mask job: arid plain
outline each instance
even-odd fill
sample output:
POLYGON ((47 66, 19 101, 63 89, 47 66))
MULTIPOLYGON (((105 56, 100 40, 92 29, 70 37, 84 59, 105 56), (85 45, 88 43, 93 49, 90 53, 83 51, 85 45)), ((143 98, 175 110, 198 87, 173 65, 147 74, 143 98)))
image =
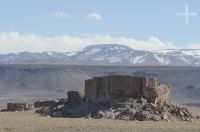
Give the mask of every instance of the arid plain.
POLYGON ((127 121, 113 120, 95 119, 69 118, 56 118, 44 117, 34 113, 34 111, 30 111, 26 112, 1 112, 0 115, 0 132, 69 132, 89 132, 87 131, 96 132, 130 132, 200 132, 200 121, 188 122, 177 122, 173 121, 169 122, 151 122, 127 121))
MULTIPOLYGON (((180 67, 117 67, 71 66, 63 66, 47 65, 49 66, 39 65, 5 65, 0 67, 0 82, 1 90, 0 99, 1 97, 0 106, 4 109, 7 102, 32 102, 38 99, 42 100, 49 99, 53 99, 59 97, 66 97, 66 91, 71 90, 76 90, 83 91, 84 87, 84 80, 97 76, 101 76, 113 74, 132 75, 140 76, 144 75, 157 77, 162 83, 168 83, 172 85, 172 100, 183 103, 187 102, 191 103, 192 102, 196 103, 199 99, 198 93, 199 93, 199 75, 200 68, 180 67)), ((45 132, 50 131, 54 132, 79 131, 88 131, 97 132, 99 131, 110 132, 114 131, 147 132, 200 132, 200 121, 186 122, 177 122, 173 121, 167 122, 147 122, 114 120, 71 118, 56 118, 44 117, 34 113, 34 111, 29 111, 25 112, 0 112, 0 132, 45 132)), ((200 109, 191 109, 195 113, 200 113, 200 109)))

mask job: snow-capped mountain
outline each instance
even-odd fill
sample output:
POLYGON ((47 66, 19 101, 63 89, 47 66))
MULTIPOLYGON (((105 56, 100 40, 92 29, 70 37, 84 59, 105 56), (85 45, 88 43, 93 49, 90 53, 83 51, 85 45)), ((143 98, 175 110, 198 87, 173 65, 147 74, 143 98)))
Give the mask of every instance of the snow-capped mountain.
POLYGON ((200 48, 199 50, 195 49, 172 49, 153 51, 149 51, 135 50, 123 45, 111 44, 104 44, 102 45, 92 45, 85 48, 81 50, 74 52, 62 53, 56 52, 52 52, 34 53, 26 52, 6 54, 1 54, 0 57, 0 63, 3 64, 20 63, 25 64, 23 63, 40 64, 77 64, 100 65, 136 65, 159 66, 200 66, 200 48))

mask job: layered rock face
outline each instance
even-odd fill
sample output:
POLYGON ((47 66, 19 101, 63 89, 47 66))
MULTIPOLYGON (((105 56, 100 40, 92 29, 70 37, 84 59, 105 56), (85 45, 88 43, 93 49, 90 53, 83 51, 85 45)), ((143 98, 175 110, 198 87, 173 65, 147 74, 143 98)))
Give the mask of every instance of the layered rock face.
POLYGON ((116 75, 114 76, 98 77, 94 77, 93 79, 85 81, 85 97, 87 102, 93 102, 108 103, 122 101, 128 98, 138 98, 142 97, 146 99, 147 99, 148 102, 156 104, 158 103, 160 104, 164 104, 169 103, 170 95, 170 86, 163 84, 159 83, 155 78, 147 77, 138 77, 126 76, 116 75))

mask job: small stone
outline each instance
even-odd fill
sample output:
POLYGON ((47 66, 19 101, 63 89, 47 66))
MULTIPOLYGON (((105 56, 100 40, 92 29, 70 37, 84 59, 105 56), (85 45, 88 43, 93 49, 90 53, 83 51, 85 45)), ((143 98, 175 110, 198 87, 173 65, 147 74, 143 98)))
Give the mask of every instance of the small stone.
POLYGON ((200 116, 198 115, 195 116, 197 117, 195 118, 200 119, 200 116))
POLYGON ((46 117, 51 118, 48 114, 46 117))
POLYGON ((138 101, 138 103, 145 104, 147 103, 147 100, 143 98, 140 98, 138 101))
POLYGON ((161 119, 161 117, 157 115, 154 115, 152 119, 154 120, 152 121, 160 121, 161 119))
POLYGON ((106 116, 105 112, 104 112, 100 110, 98 113, 101 117, 106 117, 106 116))
POLYGON ((180 116, 184 116, 184 114, 181 110, 179 113, 180 116))
POLYGON ((166 114, 165 114, 161 117, 165 120, 169 119, 168 118, 168 115, 166 114))
POLYGON ((145 105, 144 108, 146 111, 154 111, 156 107, 154 104, 150 103, 149 105, 149 103, 145 105))
POLYGON ((53 113, 53 117, 63 117, 63 113, 64 112, 58 111, 53 113))
POLYGON ((194 121, 190 118, 186 118, 185 122, 186 121, 188 122, 192 122, 194 121))
POLYGON ((151 117, 150 113, 147 111, 140 111, 142 112, 137 112, 135 116, 137 120, 142 121, 149 120, 151 117))

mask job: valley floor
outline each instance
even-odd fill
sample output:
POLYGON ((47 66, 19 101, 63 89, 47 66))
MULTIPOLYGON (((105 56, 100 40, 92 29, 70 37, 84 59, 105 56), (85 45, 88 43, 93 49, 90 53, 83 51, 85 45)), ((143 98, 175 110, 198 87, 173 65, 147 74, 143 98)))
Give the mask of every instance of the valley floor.
POLYGON ((78 118, 74 119, 70 118, 57 118, 43 117, 37 114, 36 114, 32 111, 29 111, 25 112, 0 112, 0 132, 69 132, 89 132, 87 131, 96 132, 113 132, 111 131, 118 132, 172 132, 200 132, 200 121, 188 122, 173 122, 175 121, 167 122, 150 122, 128 121, 109 120, 99 119, 84 119, 78 118))

